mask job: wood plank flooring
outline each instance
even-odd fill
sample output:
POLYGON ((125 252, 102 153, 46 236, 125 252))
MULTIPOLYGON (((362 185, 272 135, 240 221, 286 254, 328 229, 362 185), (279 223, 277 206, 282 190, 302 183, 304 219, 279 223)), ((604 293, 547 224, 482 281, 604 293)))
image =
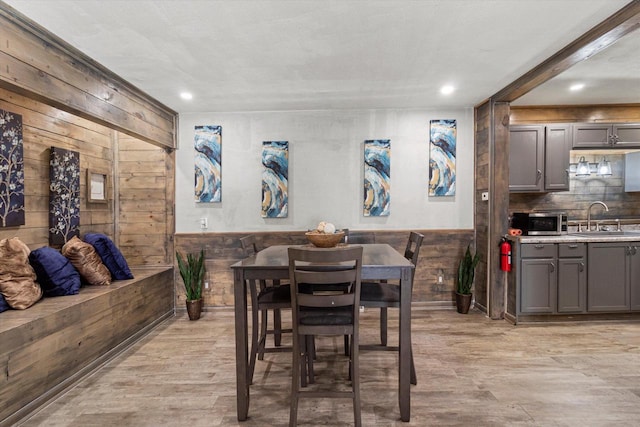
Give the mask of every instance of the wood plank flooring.
MULTIPOLYGON (((412 387, 411 423, 400 422, 397 398, 397 354, 393 352, 361 352, 362 421, 364 426, 589 426, 640 425, 640 323, 626 322, 573 323, 513 326, 503 321, 492 321, 477 311, 464 316, 455 312, 415 309, 413 317, 414 352, 419 384, 412 387)), ((239 424, 236 418, 233 312, 229 310, 206 311, 200 320, 191 323, 183 312, 159 326, 147 336, 20 425, 27 427, 148 426, 283 426, 288 424, 291 353, 270 353, 257 363, 248 420, 239 424)), ((353 424, 351 400, 301 401, 298 421, 301 426, 344 426, 353 424)), ((340 372, 346 374, 345 360, 333 354, 342 350, 342 338, 319 339, 317 373, 322 382, 340 372)), ((362 316, 362 342, 377 343, 377 310, 367 309, 362 316)), ((390 310, 390 327, 397 325, 396 310, 390 310)))

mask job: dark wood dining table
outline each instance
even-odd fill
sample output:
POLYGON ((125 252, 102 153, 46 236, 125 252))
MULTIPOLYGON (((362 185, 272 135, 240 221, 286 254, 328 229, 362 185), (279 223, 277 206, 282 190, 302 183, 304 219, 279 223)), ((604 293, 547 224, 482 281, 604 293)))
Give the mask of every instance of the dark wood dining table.
MULTIPOLYGON (((289 279, 287 244, 269 247, 231 266, 234 274, 234 296, 236 347, 237 416, 239 422, 247 419, 250 401, 249 380, 249 349, 247 307, 247 283, 251 280, 289 279)), ((389 244, 362 244, 363 252, 362 280, 400 280, 399 345, 399 391, 398 395, 401 420, 406 422, 410 421, 410 377, 411 355, 411 297, 413 264, 389 244)))

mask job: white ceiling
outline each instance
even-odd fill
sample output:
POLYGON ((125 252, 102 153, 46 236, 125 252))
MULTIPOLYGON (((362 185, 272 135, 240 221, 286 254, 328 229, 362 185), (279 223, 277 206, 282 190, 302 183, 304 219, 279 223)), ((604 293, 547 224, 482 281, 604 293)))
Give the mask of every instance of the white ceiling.
MULTIPOLYGON (((4 0, 8 4, 152 96, 179 112, 388 108, 429 108, 472 107, 498 91, 627 4, 629 0, 314 0, 4 0), (457 90, 449 97, 438 92, 444 84, 453 85, 457 90), (186 102, 178 97, 181 91, 193 92, 193 100, 186 102)), ((593 76, 593 81, 609 85, 607 90, 589 93, 589 103, 607 103, 615 95, 607 72, 617 68, 617 62, 605 62, 593 76)), ((617 83, 629 83, 621 66, 614 75, 617 83)), ((541 97, 557 95, 565 90, 551 85, 541 97)), ((639 103, 637 79, 634 92, 622 91, 639 103)), ((635 55, 635 79, 640 75, 635 55)), ((638 42, 634 39, 634 52, 638 52, 638 42)), ((552 103, 571 103, 557 99, 552 103)))

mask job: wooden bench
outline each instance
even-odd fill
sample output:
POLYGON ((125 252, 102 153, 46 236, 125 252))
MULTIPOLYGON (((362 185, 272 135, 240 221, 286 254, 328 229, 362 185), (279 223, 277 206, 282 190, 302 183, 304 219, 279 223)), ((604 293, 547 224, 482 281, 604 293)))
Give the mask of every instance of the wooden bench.
POLYGON ((84 286, 77 295, 49 298, 45 298, 26 310, 10 310, 0 314, 0 426, 11 425, 44 404, 134 342, 163 320, 174 314, 174 275, 172 267, 131 267, 134 279, 113 282, 110 286, 84 286))

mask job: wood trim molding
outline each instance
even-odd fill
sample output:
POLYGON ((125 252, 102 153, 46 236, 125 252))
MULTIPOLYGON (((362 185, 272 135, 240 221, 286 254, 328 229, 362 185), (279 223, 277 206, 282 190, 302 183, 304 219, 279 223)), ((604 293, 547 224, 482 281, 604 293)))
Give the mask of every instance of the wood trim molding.
POLYGON ((511 102, 578 63, 592 56, 605 49, 627 34, 640 28, 640 0, 634 0, 574 41, 540 64, 511 83, 491 97, 496 102, 511 102))
POLYGON ((164 105, 78 50, 0 0, 0 61, 3 65, 0 69, 0 86, 7 89, 76 115, 93 121, 156 145, 172 149, 176 147, 177 112, 164 105))

